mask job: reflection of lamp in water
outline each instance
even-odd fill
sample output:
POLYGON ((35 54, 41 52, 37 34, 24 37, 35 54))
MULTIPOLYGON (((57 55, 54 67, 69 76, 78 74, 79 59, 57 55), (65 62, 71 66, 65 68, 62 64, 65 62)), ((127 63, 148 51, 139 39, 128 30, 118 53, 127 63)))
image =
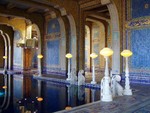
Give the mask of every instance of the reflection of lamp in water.
POLYGON ((125 74, 125 78, 126 76, 125 80, 125 84, 124 95, 132 95, 132 90, 130 88, 129 73, 128 60, 128 56, 129 58, 132 54, 133 53, 129 50, 123 50, 121 53, 122 56, 125 57, 126 61, 125 74))
POLYGON ((105 71, 104 76, 101 81, 101 99, 102 101, 106 101, 107 102, 112 101, 112 96, 110 86, 110 80, 108 66, 108 57, 112 55, 113 53, 113 51, 109 48, 103 48, 100 52, 101 55, 103 55, 106 61, 105 67, 105 71))
POLYGON ((68 71, 67 75, 68 73, 68 78, 65 80, 70 80, 71 78, 70 65, 70 59, 72 58, 72 54, 68 53, 67 55, 66 53, 66 58, 68 58, 68 71))
POLYGON ((95 77, 95 69, 94 60, 98 55, 96 53, 91 53, 93 54, 90 54, 91 59, 92 57, 92 79, 91 84, 96 84, 95 77))
POLYGON ((44 100, 43 99, 42 97, 38 97, 37 100, 38 101, 40 102, 44 100))
POLYGON ((73 108, 69 106, 68 106, 64 109, 67 110, 71 110, 73 108))

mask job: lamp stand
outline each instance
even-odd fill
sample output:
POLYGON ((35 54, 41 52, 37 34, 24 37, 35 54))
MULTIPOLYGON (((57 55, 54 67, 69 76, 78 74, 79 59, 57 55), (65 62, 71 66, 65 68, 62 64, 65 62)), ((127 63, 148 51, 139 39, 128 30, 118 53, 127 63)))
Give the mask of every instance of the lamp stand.
POLYGON ((130 88, 129 73, 128 61, 128 57, 126 57, 126 62, 125 75, 125 84, 124 95, 132 95, 132 90, 130 88))
POLYGON ((112 95, 110 85, 110 80, 108 66, 108 56, 105 57, 106 62, 105 67, 105 75, 102 79, 101 84, 101 101, 109 102, 112 101, 112 95))
POLYGON ((92 67, 92 79, 91 84, 96 84, 95 77, 95 68, 94 59, 92 59, 93 66, 92 67))
POLYGON ((68 74, 67 72, 68 78, 65 80, 69 80, 67 81, 71 80, 71 76, 70 67, 70 58, 68 58, 68 74))

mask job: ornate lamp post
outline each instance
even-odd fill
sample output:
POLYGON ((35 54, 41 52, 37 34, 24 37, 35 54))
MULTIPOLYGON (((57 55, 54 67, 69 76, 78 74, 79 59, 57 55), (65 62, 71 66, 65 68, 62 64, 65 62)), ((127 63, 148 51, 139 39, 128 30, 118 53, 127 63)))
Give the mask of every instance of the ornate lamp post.
MULTIPOLYGON (((40 77, 42 73, 41 72, 41 64, 38 64, 39 75, 40 77)), ((36 57, 40 60, 44 57, 42 56, 44 55, 40 54, 36 57)))
POLYGON ((67 75, 68 73, 68 78, 65 80, 71 80, 71 76, 70 63, 70 59, 72 58, 72 54, 68 53, 67 55, 66 53, 66 58, 68 58, 68 71, 67 75))
POLYGON ((91 53, 93 54, 90 54, 91 59, 92 57, 92 79, 91 84, 96 84, 95 77, 95 69, 94 60, 98 55, 96 53, 91 53))
POLYGON ((112 55, 113 53, 113 51, 109 48, 103 48, 100 52, 101 55, 103 55, 106 61, 105 67, 105 71, 104 76, 101 81, 101 101, 105 101, 106 102, 112 101, 112 95, 110 87, 110 80, 108 66, 108 57, 112 55))
POLYGON ((128 60, 128 56, 129 58, 132 54, 133 53, 129 50, 123 50, 121 53, 122 56, 125 57, 126 62, 125 73, 125 84, 124 95, 132 95, 132 90, 130 88, 129 73, 128 60))

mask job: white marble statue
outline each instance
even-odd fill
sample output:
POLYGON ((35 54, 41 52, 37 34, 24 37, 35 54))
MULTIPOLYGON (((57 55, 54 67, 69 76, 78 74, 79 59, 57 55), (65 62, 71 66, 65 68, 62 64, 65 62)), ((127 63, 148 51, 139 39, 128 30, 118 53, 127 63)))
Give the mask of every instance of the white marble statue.
POLYGON ((111 84, 112 93, 113 97, 118 96, 123 96, 123 87, 118 83, 122 80, 121 79, 120 75, 115 74, 117 75, 112 75, 111 84))
POLYGON ((71 73, 71 77, 70 82, 71 84, 75 84, 77 81, 76 70, 74 69, 72 69, 71 73))
POLYGON ((85 77, 83 76, 84 72, 84 70, 79 70, 78 75, 78 85, 84 85, 85 83, 85 77))

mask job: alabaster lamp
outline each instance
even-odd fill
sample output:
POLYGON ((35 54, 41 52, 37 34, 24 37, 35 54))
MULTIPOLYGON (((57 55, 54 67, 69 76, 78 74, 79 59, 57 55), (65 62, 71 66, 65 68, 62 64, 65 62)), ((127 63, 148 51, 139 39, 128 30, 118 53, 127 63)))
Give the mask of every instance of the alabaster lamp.
POLYGON ((40 63, 38 63, 39 76, 41 76, 41 59, 44 57, 42 56, 44 55, 41 54, 37 55, 37 57, 38 58, 40 63))
POLYGON ((42 59, 43 57, 43 55, 39 54, 37 57, 37 58, 42 59))
POLYGON ((128 57, 132 56, 132 52, 129 50, 124 50, 121 52, 121 56, 125 57, 125 63, 126 61, 125 70, 125 84, 124 95, 132 95, 132 90, 130 88, 129 73, 128 61, 128 57))
POLYGON ((93 54, 90 54, 91 59, 92 57, 92 79, 91 84, 96 84, 95 77, 95 69, 94 60, 98 55, 96 53, 91 53, 93 54))
POLYGON ((72 54, 68 53, 67 55, 66 53, 66 57, 68 60, 68 74, 67 72, 68 78, 65 80, 71 80, 71 72, 70 67, 71 63, 70 65, 70 59, 72 58, 72 54))
POLYGON ((7 56, 3 56, 3 59, 7 59, 7 56))
POLYGON ((110 85, 109 68, 108 70, 108 61, 109 55, 110 57, 113 53, 113 50, 109 48, 105 47, 107 48, 103 48, 100 52, 101 55, 104 56, 106 62, 105 67, 105 71, 104 76, 101 81, 101 101, 109 102, 112 101, 112 95, 110 85))

